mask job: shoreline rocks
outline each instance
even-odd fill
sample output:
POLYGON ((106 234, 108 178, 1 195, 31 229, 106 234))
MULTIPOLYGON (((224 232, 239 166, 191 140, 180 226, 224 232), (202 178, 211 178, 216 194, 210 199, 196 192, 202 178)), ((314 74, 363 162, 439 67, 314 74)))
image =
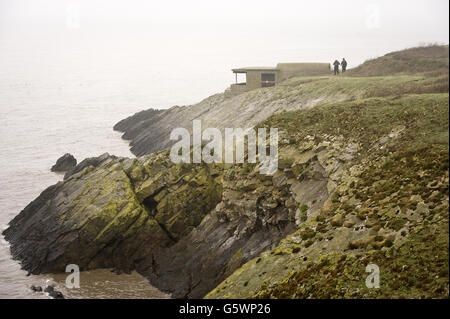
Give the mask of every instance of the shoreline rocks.
POLYGON ((53 286, 47 286, 44 290, 44 292, 48 293, 50 297, 52 297, 54 299, 65 299, 63 294, 59 291, 55 290, 53 286))
POLYGON ((64 294, 63 296, 62 292, 55 290, 53 281, 49 280, 48 280, 44 289, 40 286, 36 286, 32 285, 30 288, 33 292, 40 293, 45 292, 43 293, 48 293, 48 295, 54 299, 65 299, 64 294))
POLYGON ((32 291, 37 292, 42 292, 43 290, 41 286, 36 286, 32 285, 30 288, 32 291))

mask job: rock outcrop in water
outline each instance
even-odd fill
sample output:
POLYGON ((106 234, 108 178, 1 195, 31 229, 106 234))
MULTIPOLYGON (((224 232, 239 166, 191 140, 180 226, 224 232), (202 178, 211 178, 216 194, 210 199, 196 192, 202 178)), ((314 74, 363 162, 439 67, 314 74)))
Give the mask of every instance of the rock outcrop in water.
POLYGON ((172 127, 183 126, 190 127, 192 118, 202 118, 206 127, 246 127, 251 123, 279 129, 279 170, 272 176, 260 175, 258 164, 172 164, 166 150, 133 159, 115 157, 108 154, 86 159, 65 174, 64 180, 48 188, 11 221, 3 235, 11 244, 12 256, 21 261, 22 267, 32 273, 63 272, 67 264, 78 264, 81 269, 108 268, 128 272, 134 269, 148 278, 152 284, 178 298, 267 297, 281 298, 382 297, 448 297, 448 74, 372 78, 292 79, 278 87, 258 90, 227 100, 218 94, 194 106, 161 111, 149 110, 122 121, 116 128, 126 131, 137 154, 150 152, 168 146, 167 137, 172 127), (368 289, 365 285, 367 263, 376 263, 382 272, 382 289, 368 289), (294 111, 271 114, 288 108, 294 111))
POLYGON ((77 165, 77 161, 74 156, 68 153, 67 153, 62 156, 56 161, 55 165, 52 166, 51 171, 56 172, 65 172, 71 169, 77 165))

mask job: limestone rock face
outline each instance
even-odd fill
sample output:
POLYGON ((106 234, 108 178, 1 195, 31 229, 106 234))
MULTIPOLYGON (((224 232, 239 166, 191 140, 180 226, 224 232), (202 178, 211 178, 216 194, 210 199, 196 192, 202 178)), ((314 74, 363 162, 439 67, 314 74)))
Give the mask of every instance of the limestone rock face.
POLYGON ((276 187, 271 182, 261 188, 258 176, 244 180, 244 176, 239 174, 239 170, 229 169, 224 172, 222 183, 222 199, 211 213, 205 217, 199 226, 185 237, 167 250, 155 263, 158 267, 150 275, 150 281, 160 289, 176 292, 172 295, 178 298, 203 296, 247 261, 253 258, 259 253, 276 245, 284 237, 295 229, 294 219, 290 218, 288 208, 281 204, 290 197, 287 187, 276 187))
POLYGON ((71 169, 77 165, 77 161, 74 156, 68 153, 67 153, 62 156, 56 161, 55 165, 52 166, 51 171, 56 172, 65 172, 71 169))

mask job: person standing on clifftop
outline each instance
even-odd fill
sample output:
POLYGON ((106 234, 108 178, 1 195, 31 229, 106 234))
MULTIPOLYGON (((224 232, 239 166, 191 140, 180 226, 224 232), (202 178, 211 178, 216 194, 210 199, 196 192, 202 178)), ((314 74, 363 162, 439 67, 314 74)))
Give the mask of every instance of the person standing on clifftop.
POLYGON ((342 73, 344 73, 346 70, 347 64, 347 60, 346 62, 345 58, 343 58, 341 64, 342 69, 342 73))
POLYGON ((334 75, 337 75, 339 72, 339 66, 340 64, 338 60, 335 60, 333 64, 334 66, 334 75))

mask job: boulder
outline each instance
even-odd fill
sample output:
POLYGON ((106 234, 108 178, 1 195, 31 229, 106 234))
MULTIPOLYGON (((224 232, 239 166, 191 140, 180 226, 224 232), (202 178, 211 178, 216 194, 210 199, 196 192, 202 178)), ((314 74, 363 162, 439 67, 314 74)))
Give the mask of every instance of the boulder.
POLYGON ((44 290, 44 292, 48 293, 50 297, 52 297, 54 299, 65 299, 63 295, 60 291, 55 290, 53 286, 47 286, 44 290))
POLYGON ((30 288, 32 291, 37 292, 42 292, 42 287, 40 286, 36 286, 32 285, 30 288))

